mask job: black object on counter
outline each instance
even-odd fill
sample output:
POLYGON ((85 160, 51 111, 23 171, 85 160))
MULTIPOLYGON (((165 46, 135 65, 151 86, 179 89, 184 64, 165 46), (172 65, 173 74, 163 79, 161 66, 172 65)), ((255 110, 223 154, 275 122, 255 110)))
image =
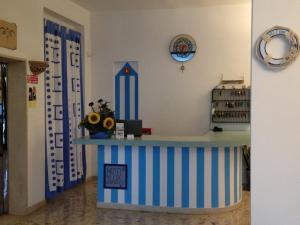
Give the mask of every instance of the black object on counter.
POLYGON ((213 132, 222 132, 223 130, 224 129, 216 126, 213 128, 213 132))
POLYGON ((115 122, 120 123, 124 123, 124 131, 126 137, 127 135, 128 134, 132 134, 136 137, 138 137, 142 136, 142 120, 118 120, 115 122))

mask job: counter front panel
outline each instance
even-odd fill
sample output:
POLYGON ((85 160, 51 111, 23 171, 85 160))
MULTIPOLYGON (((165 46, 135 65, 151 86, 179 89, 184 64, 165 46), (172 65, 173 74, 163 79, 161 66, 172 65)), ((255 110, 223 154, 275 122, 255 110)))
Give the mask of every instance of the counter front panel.
POLYGON ((90 144, 98 146, 98 186, 97 203, 98 207, 119 208, 125 209, 167 212, 196 213, 211 211, 215 212, 216 209, 234 209, 242 199, 242 153, 241 146, 250 144, 250 132, 223 132, 217 133, 209 132, 203 136, 191 137, 168 137, 146 136, 133 140, 100 139, 81 138, 74 140, 74 144, 90 144), (122 189, 115 189, 119 185, 122 189))
POLYGON ((109 204, 121 205, 122 204, 142 207, 146 206, 155 207, 178 208, 199 209, 222 208, 233 206, 241 201, 242 197, 242 181, 241 183, 242 156, 240 147, 236 146, 220 147, 177 147, 171 146, 167 147, 159 146, 109 145, 98 145, 98 194, 97 198, 98 206, 109 204), (116 164, 127 165, 127 189, 123 190, 119 189, 108 189, 104 188, 104 164, 116 164))

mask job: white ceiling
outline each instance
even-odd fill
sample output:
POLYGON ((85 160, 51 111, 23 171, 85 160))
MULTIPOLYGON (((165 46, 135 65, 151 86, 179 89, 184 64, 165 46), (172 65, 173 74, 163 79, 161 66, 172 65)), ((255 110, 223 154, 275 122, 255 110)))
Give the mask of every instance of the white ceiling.
POLYGON ((239 4, 250 3, 252 0, 70 0, 77 4, 91 11, 110 11, 127 10, 150 9, 163 9, 184 8, 188 8, 208 6, 218 5, 235 4, 239 4))

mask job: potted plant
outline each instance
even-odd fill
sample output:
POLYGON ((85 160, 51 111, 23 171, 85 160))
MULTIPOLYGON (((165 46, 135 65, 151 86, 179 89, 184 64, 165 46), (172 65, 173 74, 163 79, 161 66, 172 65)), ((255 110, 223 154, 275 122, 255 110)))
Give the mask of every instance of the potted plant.
POLYGON ((99 99, 98 102, 97 106, 95 106, 94 102, 90 102, 89 105, 91 108, 91 112, 87 114, 84 118, 80 123, 79 126, 86 128, 89 132, 91 138, 95 139, 99 139, 110 138, 112 135, 115 129, 115 118, 114 111, 111 110, 108 106, 108 102, 103 100, 104 99, 99 99))

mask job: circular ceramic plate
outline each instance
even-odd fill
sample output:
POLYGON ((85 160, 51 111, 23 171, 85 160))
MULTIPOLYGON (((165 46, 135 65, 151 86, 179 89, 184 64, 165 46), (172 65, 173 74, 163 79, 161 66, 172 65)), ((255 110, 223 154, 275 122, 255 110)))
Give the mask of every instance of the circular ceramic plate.
POLYGON ((170 44, 170 53, 173 59, 180 62, 185 62, 191 60, 195 54, 197 48, 195 40, 190 36, 185 34, 180 34, 182 35, 177 35, 177 36, 173 38, 170 44))

